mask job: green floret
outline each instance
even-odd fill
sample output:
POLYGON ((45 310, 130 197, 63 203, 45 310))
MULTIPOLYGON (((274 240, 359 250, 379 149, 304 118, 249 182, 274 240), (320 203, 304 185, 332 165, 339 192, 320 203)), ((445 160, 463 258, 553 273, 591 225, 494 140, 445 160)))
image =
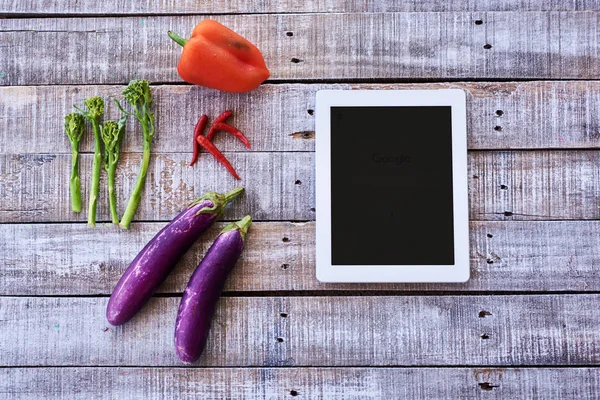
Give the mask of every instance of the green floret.
MULTIPOLYGON (((100 118, 104 113, 104 99, 98 96, 94 96, 89 98, 84 101, 85 106, 89 111, 87 112, 89 118, 100 118)), ((82 111, 85 115, 86 113, 82 111)))

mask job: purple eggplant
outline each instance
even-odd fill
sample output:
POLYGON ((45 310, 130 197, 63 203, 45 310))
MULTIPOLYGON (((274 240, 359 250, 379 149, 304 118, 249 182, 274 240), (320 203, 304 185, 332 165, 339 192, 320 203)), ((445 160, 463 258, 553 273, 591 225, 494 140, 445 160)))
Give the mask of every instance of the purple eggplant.
POLYGON ((109 323, 116 326, 121 325, 128 321, 139 311, 155 292, 161 283, 165 280, 176 264, 198 238, 205 231, 221 216, 226 205, 243 192, 244 188, 237 188, 225 194, 209 192, 197 199, 154 236, 136 257, 127 269, 115 287, 108 303, 106 315, 109 323))
POLYGON ((204 349, 206 344, 211 323, 216 306, 228 275, 241 255, 244 246, 244 242, 248 229, 252 222, 250 216, 246 216, 241 221, 233 223, 227 225, 216 239, 193 274, 184 292, 180 305, 177 318, 175 332, 175 341, 176 351, 180 359, 185 363, 192 363, 198 360, 204 349))

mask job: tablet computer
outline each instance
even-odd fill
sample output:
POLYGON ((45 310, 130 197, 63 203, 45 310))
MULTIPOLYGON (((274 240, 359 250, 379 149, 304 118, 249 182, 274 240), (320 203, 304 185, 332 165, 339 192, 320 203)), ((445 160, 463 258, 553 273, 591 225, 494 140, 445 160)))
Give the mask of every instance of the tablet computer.
POLYGON ((441 90, 326 90, 317 92, 316 113, 316 264, 317 280, 324 282, 466 282, 469 277, 468 191, 467 184, 466 93, 457 89, 441 90))

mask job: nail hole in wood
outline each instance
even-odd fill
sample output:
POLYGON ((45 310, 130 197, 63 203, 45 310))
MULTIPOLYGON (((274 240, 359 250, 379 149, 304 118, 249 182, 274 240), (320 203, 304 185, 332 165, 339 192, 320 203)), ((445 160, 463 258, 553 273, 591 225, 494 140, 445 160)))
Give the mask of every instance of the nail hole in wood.
POLYGON ((501 110, 496 110, 496 116, 500 117, 503 116, 504 112, 501 110))
POLYGON ((480 319, 481 318, 485 318, 487 316, 492 316, 492 313, 488 311, 484 310, 483 310, 478 313, 480 319))
POLYGON ((282 240, 284 243, 290 242, 290 239, 287 237, 283 237, 282 240))
POLYGON ((314 111, 313 109, 309 109, 308 108, 307 113, 312 116, 313 114, 314 116, 314 111))
POLYGON ((503 127, 498 125, 494 127, 494 130, 498 132, 501 132, 503 129, 503 127))
POLYGON ((290 31, 286 32, 286 34, 289 38, 290 37, 294 36, 294 33, 290 31))
POLYGON ((303 183, 299 180, 296 180, 295 183, 296 185, 300 185, 303 183))
POLYGON ((284 340, 282 337, 281 337, 279 337, 275 340, 280 343, 285 341, 284 340))
POLYGON ((477 20, 475 20, 475 24, 478 25, 482 25, 483 23, 483 21, 479 19, 477 20))
POLYGON ((489 238, 493 238, 493 235, 488 233, 487 236, 489 238))
POLYGON ((486 44, 482 47, 484 47, 484 49, 488 50, 492 48, 492 45, 488 44, 486 44))
POLYGON ((485 340, 489 339, 489 335, 485 333, 484 333, 480 335, 481 339, 485 340))
POLYGON ((285 318, 289 317, 288 316, 288 314, 284 312, 282 312, 281 314, 280 312, 280 317, 285 318))
POLYGON ((479 175, 473 175, 473 179, 479 179, 479 175))
POLYGON ((508 188, 506 185, 502 184, 501 183, 500 188, 503 190, 509 189, 508 188))
POLYGON ((291 390, 290 393, 290 395, 296 397, 294 396, 298 396, 298 392, 295 390, 291 390))
POLYGON ((303 61, 297 58, 292 58, 290 61, 293 63, 299 63, 303 61))
POLYGON ((513 212, 507 211, 505 211, 504 214, 505 217, 513 216, 513 212))
POLYGON ((479 386, 481 390, 490 391, 494 389, 499 387, 499 385, 492 385, 488 382, 484 382, 482 383, 478 383, 479 386))
POLYGON ((287 270, 289 268, 289 264, 285 264, 285 263, 281 265, 281 267, 282 269, 287 270))
POLYGON ((487 259, 487 263, 489 264, 493 264, 495 262, 491 259, 487 259))
POLYGON ((316 208, 313 207, 311 208, 310 209, 311 212, 316 212, 316 208))

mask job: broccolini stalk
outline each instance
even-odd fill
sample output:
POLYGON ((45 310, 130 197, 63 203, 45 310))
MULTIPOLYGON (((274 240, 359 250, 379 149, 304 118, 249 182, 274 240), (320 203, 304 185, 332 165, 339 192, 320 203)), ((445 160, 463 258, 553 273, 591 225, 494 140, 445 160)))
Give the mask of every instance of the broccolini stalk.
POLYGON ((120 155, 120 145, 125 133, 125 124, 128 117, 126 113, 119 121, 105 121, 101 129, 102 139, 104 143, 105 149, 104 166, 108 176, 108 186, 109 204, 112 221, 115 224, 119 224, 119 219, 117 211, 115 185, 114 181, 117 163, 120 155))
POLYGON ((100 118, 104 113, 104 101, 100 96, 95 96, 85 100, 85 105, 89 111, 85 111, 76 106, 73 106, 79 111, 91 122, 94 134, 94 154, 92 170, 91 185, 88 210, 88 225, 94 227, 96 220, 96 209, 99 190, 99 184, 101 169, 101 163, 102 159, 101 146, 100 118))
POLYGON ((81 212, 82 207, 81 200, 81 191, 79 173, 79 144, 84 132, 85 119, 80 113, 71 113, 65 117, 65 121, 64 128, 72 147, 72 166, 70 180, 70 193, 72 210, 75 212, 81 212))
POLYGON ((150 159, 150 154, 152 141, 154 134, 154 116, 151 111, 152 99, 151 89, 147 80, 132 80, 122 93, 127 101, 133 109, 133 113, 125 111, 117 100, 114 100, 123 113, 134 115, 141 125, 144 139, 142 164, 133 191, 130 196, 126 209, 120 223, 121 228, 128 229, 139 203, 144 186, 147 171, 150 159))

